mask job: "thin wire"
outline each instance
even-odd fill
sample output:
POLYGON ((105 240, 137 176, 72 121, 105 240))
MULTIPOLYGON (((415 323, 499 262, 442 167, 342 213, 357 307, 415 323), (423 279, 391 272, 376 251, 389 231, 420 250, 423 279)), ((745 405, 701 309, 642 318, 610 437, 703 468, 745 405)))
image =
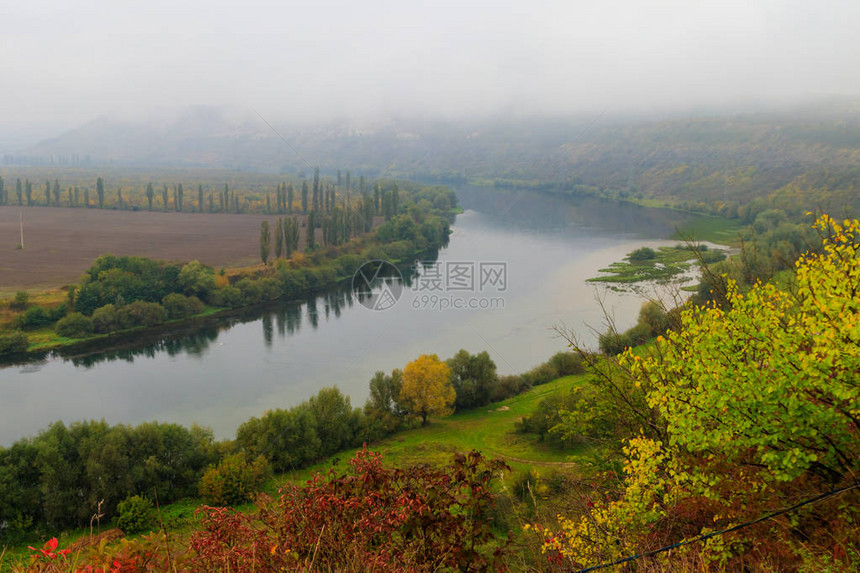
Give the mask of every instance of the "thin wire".
POLYGON ((281 135, 258 111, 254 110, 255 112, 266 125, 288 146, 308 167, 308 168, 313 169, 309 162, 281 135))
POLYGON ((790 507, 768 514, 753 521, 747 522, 722 530, 713 532, 688 540, 683 541, 651 551, 630 556, 614 561, 593 566, 578 570, 576 573, 586 573, 625 563, 631 561, 655 555, 676 548, 708 539, 720 535, 739 530, 772 518, 795 510, 801 507, 847 491, 856 487, 860 486, 860 480, 856 480, 855 482, 847 486, 824 493, 817 496, 798 503, 790 507))

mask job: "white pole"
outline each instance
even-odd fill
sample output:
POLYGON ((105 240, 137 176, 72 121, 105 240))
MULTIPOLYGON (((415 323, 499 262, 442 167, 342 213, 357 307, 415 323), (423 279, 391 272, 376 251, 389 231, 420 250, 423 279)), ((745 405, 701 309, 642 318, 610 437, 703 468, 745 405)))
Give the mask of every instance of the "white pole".
POLYGON ((19 211, 20 231, 21 237, 21 241, 20 243, 21 249, 24 249, 24 243, 23 222, 23 213, 19 211))

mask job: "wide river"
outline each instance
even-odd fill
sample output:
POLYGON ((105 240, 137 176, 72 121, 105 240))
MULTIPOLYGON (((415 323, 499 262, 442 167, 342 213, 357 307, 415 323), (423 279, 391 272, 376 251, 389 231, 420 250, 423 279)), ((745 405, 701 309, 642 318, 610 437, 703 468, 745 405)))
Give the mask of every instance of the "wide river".
POLYGON ((533 367, 567 345, 553 332, 553 326, 564 324, 589 344, 596 345, 596 331, 605 330, 605 320, 598 297, 621 329, 634 324, 643 299, 641 295, 613 292, 585 281, 603 267, 642 245, 661 245, 681 221, 677 213, 605 201, 564 199, 528 192, 463 187, 457 191, 465 212, 456 218, 449 244, 410 286, 404 286, 397 303, 385 310, 370 310, 342 288, 309 301, 289 303, 165 335, 141 339, 124 348, 74 358, 53 356, 37 363, 0 366, 0 446, 35 433, 57 420, 101 419, 130 424, 153 420, 210 426, 218 438, 232 438, 240 423, 269 409, 292 406, 312 396, 322 387, 336 385, 352 398, 353 405, 362 405, 368 394, 368 382, 375 371, 399 368, 422 353, 436 353, 444 360, 462 347, 473 353, 487 349, 501 373, 518 373, 533 367))

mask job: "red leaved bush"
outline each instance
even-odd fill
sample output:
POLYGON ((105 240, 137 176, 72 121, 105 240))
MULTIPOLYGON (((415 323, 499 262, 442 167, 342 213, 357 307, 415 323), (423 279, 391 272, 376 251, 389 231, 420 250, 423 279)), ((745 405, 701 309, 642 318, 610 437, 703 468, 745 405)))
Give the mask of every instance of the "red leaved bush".
POLYGON ((504 543, 491 547, 494 538, 488 513, 493 501, 488 482, 499 472, 508 469, 502 461, 485 461, 478 452, 457 455, 452 465, 442 469, 419 467, 405 469, 383 467, 379 454, 364 449, 350 462, 355 471, 339 476, 332 470, 328 476, 317 475, 304 486, 287 486, 281 490, 279 500, 261 499, 259 515, 251 516, 223 508, 203 507, 204 530, 194 535, 190 544, 195 554, 189 565, 196 570, 223 570, 238 571, 290 569, 420 571, 447 568, 463 571, 476 571, 499 567, 504 543))

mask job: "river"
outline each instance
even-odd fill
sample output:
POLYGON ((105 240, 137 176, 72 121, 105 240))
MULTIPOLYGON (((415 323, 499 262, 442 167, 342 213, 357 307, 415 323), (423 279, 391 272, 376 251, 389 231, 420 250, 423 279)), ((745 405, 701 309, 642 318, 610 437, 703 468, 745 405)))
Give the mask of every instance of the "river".
POLYGON ((152 420, 211 426, 217 438, 232 438, 240 423, 269 409, 296 405, 326 386, 336 385, 360 407, 368 395, 368 382, 375 371, 399 368, 423 353, 436 353, 444 360, 462 347, 473 353, 487 349, 502 374, 524 372, 567 346, 552 329, 562 323, 594 346, 597 331, 606 329, 598 296, 622 329, 634 325, 643 297, 615 292, 584 282, 601 268, 643 245, 660 246, 680 222, 678 213, 606 201, 563 198, 522 191, 463 187, 457 192, 465 211, 456 217, 450 242, 433 263, 421 267, 421 276, 404 287, 396 304, 385 310, 369 310, 345 289, 335 290, 308 301, 292 302, 134 342, 123 349, 75 357, 51 356, 41 362, 0 367, 0 444, 7 445, 24 436, 33 435, 56 420, 100 419, 131 424, 152 420))

